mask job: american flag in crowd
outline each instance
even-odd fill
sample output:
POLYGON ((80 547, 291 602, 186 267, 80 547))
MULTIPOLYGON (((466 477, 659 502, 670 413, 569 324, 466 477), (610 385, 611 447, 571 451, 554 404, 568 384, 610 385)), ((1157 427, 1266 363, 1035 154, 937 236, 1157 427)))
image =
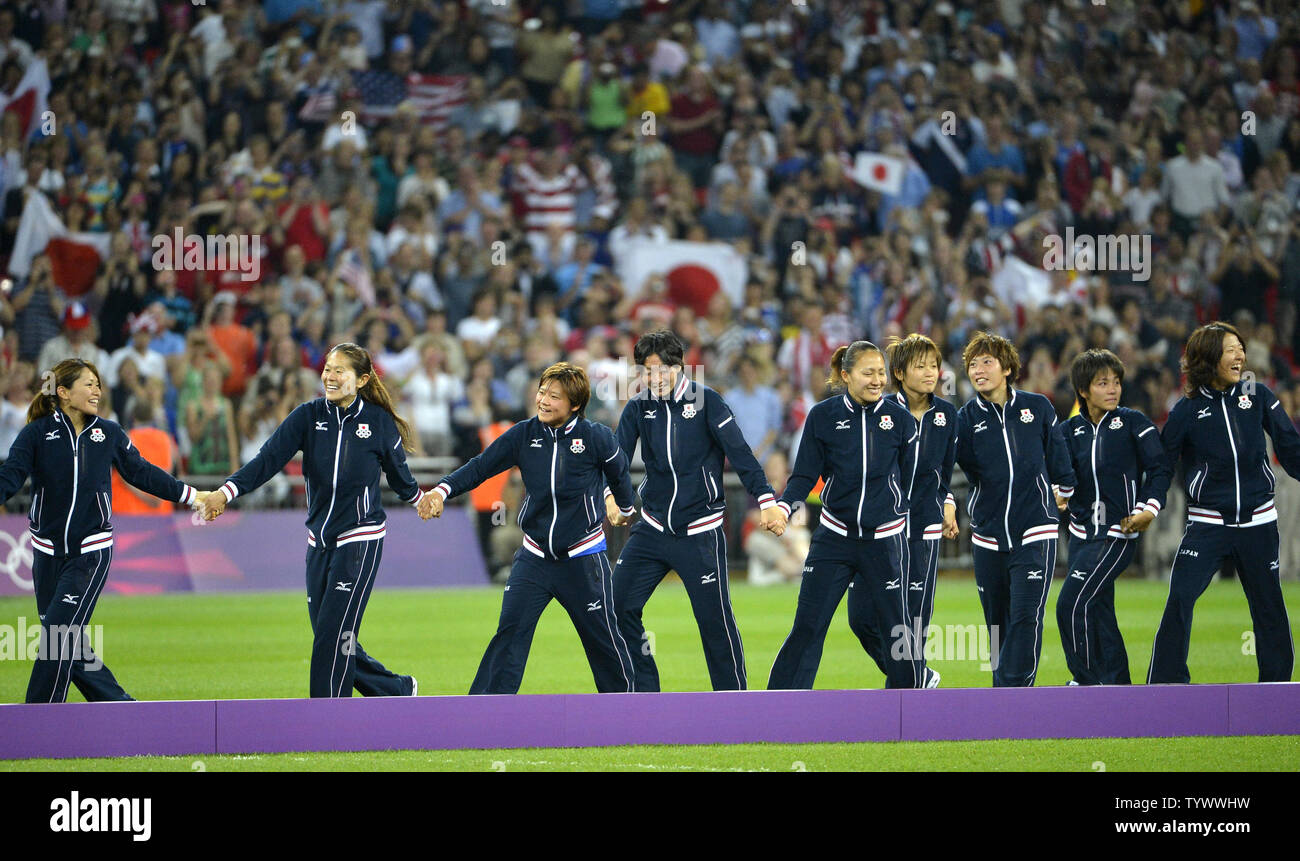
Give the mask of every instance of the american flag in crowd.
POLYGON ((336 273, 338 278, 354 288, 357 292, 358 296, 367 308, 374 308, 376 301, 376 297, 369 268, 361 258, 360 254, 354 250, 345 249, 337 265, 336 273))
POLYGON ((391 118, 400 103, 410 102, 422 122, 440 128, 445 126, 451 113, 467 101, 468 76, 429 75, 412 73, 403 80, 387 71, 369 70, 354 73, 353 81, 359 92, 362 103, 361 119, 365 123, 372 123, 391 118))
POLYGON ((336 118, 337 110, 337 97, 333 88, 329 86, 323 86, 311 92, 299 112, 299 119, 305 122, 322 123, 330 122, 336 118))

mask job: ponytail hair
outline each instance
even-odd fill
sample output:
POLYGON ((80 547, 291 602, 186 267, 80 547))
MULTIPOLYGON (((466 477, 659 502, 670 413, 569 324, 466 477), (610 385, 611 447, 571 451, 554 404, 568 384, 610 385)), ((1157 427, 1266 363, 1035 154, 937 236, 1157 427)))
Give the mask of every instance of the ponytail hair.
POLYGON ((369 375, 370 379, 358 392, 359 396, 388 413, 393 419, 398 429, 404 450, 414 452, 412 428, 407 421, 396 412, 391 396, 376 372, 368 350, 350 341, 336 345, 330 350, 330 354, 339 353, 346 357, 357 376, 369 375))
POLYGON ((56 390, 61 387, 71 389, 85 369, 89 369, 98 380, 103 380, 96 367, 90 362, 80 358, 70 358, 61 361, 41 375, 41 387, 30 403, 27 414, 27 423, 54 414, 60 407, 60 400, 56 390))
POLYGON ((874 343, 864 340, 857 340, 848 345, 838 347, 834 352, 831 359, 830 375, 826 382, 827 387, 834 391, 845 387, 842 376, 842 372, 851 372, 862 355, 870 350, 885 355, 874 343))

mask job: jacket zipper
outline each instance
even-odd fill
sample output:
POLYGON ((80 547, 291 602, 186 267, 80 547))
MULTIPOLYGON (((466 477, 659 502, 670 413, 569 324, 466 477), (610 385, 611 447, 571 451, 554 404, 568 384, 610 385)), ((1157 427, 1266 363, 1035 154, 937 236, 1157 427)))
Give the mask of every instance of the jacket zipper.
MULTIPOLYGON (((79 480, 79 456, 78 451, 80 434, 74 434, 71 421, 65 422, 69 433, 74 457, 73 470, 72 498, 65 527, 64 540, 64 549, 65 555, 72 555, 68 544, 69 538, 70 525, 74 514, 79 480)), ((82 433, 94 424, 97 418, 83 428, 82 433)))
POLYGON ((1226 396, 1220 402, 1229 441, 1233 456, 1234 464, 1234 480, 1236 495, 1236 509, 1235 518, 1238 523, 1240 522, 1240 502, 1241 498, 1238 456, 1232 434, 1231 427, 1226 407, 1226 396))
POLYGON ((320 529, 320 540, 324 543, 327 526, 336 500, 338 479, 338 469, 341 450, 341 440, 345 418, 342 414, 340 409, 336 407, 336 418, 339 422, 339 427, 336 437, 336 448, 334 460, 330 503, 320 529))
POLYGON ((553 439, 553 448, 551 465, 550 486, 552 501, 552 520, 548 536, 548 546, 553 557, 556 556, 553 543, 553 534, 558 514, 558 504, 556 494, 555 476, 558 451, 558 430, 552 429, 553 439))
POLYGON ((1108 411, 1093 428, 1094 432, 1091 448, 1091 466, 1094 482, 1094 499, 1092 517, 1092 527, 1100 533, 1100 512, 1102 507, 1099 485, 1099 479, 1097 471, 1096 455, 1101 423, 1105 420, 1108 411))
POLYGON ((1006 410, 1010 405, 1010 400, 1003 406, 1001 414, 1001 429, 1004 440, 1008 463, 1009 472, 1008 481, 1007 499, 1004 517, 1004 527, 1007 538, 1007 549, 1011 550, 1012 542, 1009 527, 1009 516, 1014 485, 1014 471, 1013 460, 1007 430, 1006 410))
POLYGON ((665 517, 664 525, 668 532, 673 533, 672 520, 672 510, 678 490, 678 485, 675 467, 673 463, 671 435, 672 425, 672 414, 666 400, 664 406, 666 417, 666 441, 667 457, 673 481, 673 492, 669 502, 665 517))
POLYGON ((862 511, 865 499, 865 491, 868 475, 869 449, 868 435, 866 421, 866 408, 860 408, 862 443, 862 474, 859 505, 857 511, 856 522, 860 537, 865 537, 865 532, 862 525, 862 511))

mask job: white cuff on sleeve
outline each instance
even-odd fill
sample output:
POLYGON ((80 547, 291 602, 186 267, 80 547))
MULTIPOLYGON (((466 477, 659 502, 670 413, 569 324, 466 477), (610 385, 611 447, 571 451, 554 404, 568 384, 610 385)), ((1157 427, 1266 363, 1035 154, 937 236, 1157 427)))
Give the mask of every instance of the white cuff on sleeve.
POLYGON ((226 498, 227 503, 231 502, 239 495, 239 491, 230 481, 226 481, 221 487, 220 490, 226 498))

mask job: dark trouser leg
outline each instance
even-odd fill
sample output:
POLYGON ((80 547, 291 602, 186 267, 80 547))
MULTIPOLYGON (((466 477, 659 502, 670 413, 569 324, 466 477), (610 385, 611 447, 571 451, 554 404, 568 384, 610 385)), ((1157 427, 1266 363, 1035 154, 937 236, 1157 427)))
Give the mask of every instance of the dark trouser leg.
POLYGON ((1256 655, 1259 672, 1258 682, 1290 682, 1293 670, 1294 652, 1287 613, 1280 585, 1279 536, 1276 522, 1235 530, 1233 554, 1237 560, 1239 577, 1248 602, 1256 640, 1256 655))
MULTIPOLYGON (((359 629, 382 552, 382 539, 352 543, 321 554, 328 558, 317 562, 324 565, 324 581, 319 600, 313 600, 308 606, 316 606, 312 655, 310 669, 310 697, 349 697, 359 680, 358 672, 364 673, 365 686, 396 696, 402 693, 402 681, 364 653, 359 644, 359 629), (363 658, 367 669, 358 671, 363 658)), ((316 585, 309 570, 309 593, 316 585)))
POLYGON ((76 557, 52 557, 36 552, 33 561, 34 584, 37 594, 37 607, 42 626, 40 652, 34 664, 26 695, 27 703, 65 702, 70 683, 75 683, 87 701, 117 701, 130 699, 110 671, 90 649, 86 631, 111 564, 112 551, 110 547, 76 557))
POLYGON ((1103 668, 1102 684, 1131 684, 1128 655, 1117 620, 1114 603, 1114 594, 1115 580, 1111 579, 1098 595, 1098 609, 1097 620, 1099 636, 1097 638, 1100 654, 1094 657, 1103 668))
MULTIPOLYGON (((1118 628, 1114 621, 1113 604, 1109 608, 1110 619, 1106 619, 1107 608, 1105 596, 1113 593, 1113 581, 1127 566, 1132 557, 1133 541, 1122 539, 1083 540, 1073 536, 1069 543, 1069 569, 1058 596, 1056 615, 1066 662, 1074 680, 1081 685, 1103 684, 1108 673, 1103 656, 1103 643, 1114 649, 1113 638, 1118 636, 1118 628)), ((1122 638, 1117 647, 1123 649, 1122 638)))
POLYGON ((866 586, 871 597, 874 628, 884 636, 883 651, 887 688, 921 688, 925 677, 923 653, 924 643, 918 641, 915 623, 909 618, 908 573, 911 569, 909 543, 905 532, 893 536, 863 543, 858 549, 858 569, 861 573, 860 583, 866 586))
POLYGON ((838 605, 855 573, 852 540, 835 535, 824 527, 818 527, 814 534, 805 564, 795 617, 791 631, 779 651, 770 672, 767 689, 812 689, 828 629, 838 605))
POLYGON ((617 623, 624 640, 629 648, 635 671, 636 690, 651 692, 660 690, 659 676, 652 651, 652 644, 645 631, 643 623, 643 610, 650 596, 670 570, 664 551, 675 539, 671 536, 654 531, 642 522, 635 526, 614 567, 613 588, 614 607, 617 623))
POLYGON ((1147 684, 1191 682, 1187 662, 1194 604, 1209 585, 1223 558, 1231 552, 1234 528, 1200 523, 1190 523, 1185 532, 1171 571, 1169 596, 1154 640, 1147 684))
POLYGON ((625 640, 619 629, 613 610, 612 571, 604 550, 559 563, 555 579, 557 599, 568 613, 579 635, 591 668, 598 692, 630 692, 635 690, 635 669, 625 640))
POLYGON ((995 684, 1008 687, 1033 687, 1041 651, 1044 615, 1055 561, 1057 538, 1052 538, 1023 545, 1009 553, 1008 570, 1009 602, 1007 628, 998 633, 1004 639, 995 684))
POLYGON ((1010 596, 1008 574, 1011 553, 972 546, 972 553, 975 578, 990 643, 993 684, 999 686, 1001 676, 1000 670, 1005 644, 1003 635, 1009 626, 1009 608, 1010 596))
POLYGON ((469 694, 515 694, 519 689, 535 629, 543 611, 554 595, 550 585, 557 563, 544 560, 520 549, 516 554, 503 596, 497 631, 488 645, 470 689, 469 694))
POLYGON ((730 600, 725 534, 722 527, 684 538, 678 542, 671 561, 686 588, 700 633, 713 690, 746 690, 747 682, 743 647, 730 600))
POLYGON ((939 556, 940 540, 909 539, 909 546, 911 573, 909 588, 908 617, 919 630, 923 645, 933 614, 934 597, 937 583, 937 564, 939 556), (915 588, 917 583, 922 584, 920 589, 915 588), (919 618, 919 626, 914 622, 919 618))
POLYGON ((875 610, 871 595, 871 590, 862 574, 857 574, 849 584, 847 596, 848 621, 851 630, 859 640, 864 650, 883 674, 887 673, 885 658, 884 642, 875 626, 874 619, 875 610))

